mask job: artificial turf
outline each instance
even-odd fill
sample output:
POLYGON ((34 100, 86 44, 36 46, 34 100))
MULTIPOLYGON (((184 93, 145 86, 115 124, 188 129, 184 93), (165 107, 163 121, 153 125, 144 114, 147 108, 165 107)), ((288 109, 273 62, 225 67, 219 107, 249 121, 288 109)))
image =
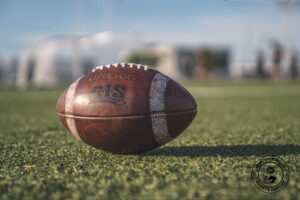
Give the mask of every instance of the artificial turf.
POLYGON ((55 104, 62 90, 0 90, 0 200, 35 199, 174 199, 300 199, 300 85, 288 84, 240 86, 200 87, 194 84, 189 89, 196 98, 198 105, 198 114, 193 122, 178 138, 158 149, 140 155, 116 155, 99 151, 80 142, 65 129, 57 118, 55 111, 55 104), (290 171, 290 181, 284 189, 274 194, 265 193, 258 190, 251 180, 251 169, 255 162, 265 155, 275 155, 283 159, 288 164, 290 171))

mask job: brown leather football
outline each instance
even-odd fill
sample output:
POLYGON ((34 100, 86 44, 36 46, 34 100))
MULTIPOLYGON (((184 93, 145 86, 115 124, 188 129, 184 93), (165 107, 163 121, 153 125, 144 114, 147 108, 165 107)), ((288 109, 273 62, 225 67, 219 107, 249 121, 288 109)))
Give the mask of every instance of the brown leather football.
POLYGON ((197 111, 197 105, 193 97, 186 89, 170 78, 155 70, 142 65, 121 63, 96 67, 92 72, 75 80, 62 94, 59 99, 56 107, 57 115, 64 125, 77 138, 92 146, 102 150, 114 153, 138 153, 153 149, 162 145, 168 142, 180 134, 191 122, 195 116, 197 111))

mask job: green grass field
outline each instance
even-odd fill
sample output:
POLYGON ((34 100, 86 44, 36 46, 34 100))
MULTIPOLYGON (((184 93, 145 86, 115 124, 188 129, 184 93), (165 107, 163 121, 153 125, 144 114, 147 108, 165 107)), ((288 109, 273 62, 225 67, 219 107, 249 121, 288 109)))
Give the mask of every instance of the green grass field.
POLYGON ((116 155, 100 151, 90 147, 75 139, 62 125, 56 116, 55 109, 56 101, 62 90, 34 90, 24 91, 1 89, 0 94, 0 200, 35 199, 142 199, 270 199, 300 199, 300 85, 290 84, 260 84, 248 86, 244 84, 237 86, 232 85, 199 87, 192 83, 188 88, 196 98, 198 105, 198 113, 194 121, 180 136, 161 148, 139 155, 116 155), (255 162, 265 155, 275 155, 283 159, 288 164, 290 171, 290 181, 284 189, 274 194, 270 194, 259 191, 251 180, 251 169, 255 162))

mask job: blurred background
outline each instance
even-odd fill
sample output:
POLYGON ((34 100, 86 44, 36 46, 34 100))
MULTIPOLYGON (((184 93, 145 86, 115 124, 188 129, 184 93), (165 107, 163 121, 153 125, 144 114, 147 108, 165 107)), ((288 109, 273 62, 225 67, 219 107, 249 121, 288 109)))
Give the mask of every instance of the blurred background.
POLYGON ((53 0, 49 1, 31 0, 24 1, 6 0, 0 0, 0 82, 1 86, 20 87, 53 87, 70 83, 77 77, 87 73, 96 66, 120 62, 132 62, 144 64, 151 66, 179 81, 191 80, 203 82, 219 81, 264 80, 270 80, 275 81, 300 79, 300 0, 275 0, 271 1, 229 0, 192 1, 168 0, 161 1, 155 0, 142 1, 136 0, 84 0, 53 0))

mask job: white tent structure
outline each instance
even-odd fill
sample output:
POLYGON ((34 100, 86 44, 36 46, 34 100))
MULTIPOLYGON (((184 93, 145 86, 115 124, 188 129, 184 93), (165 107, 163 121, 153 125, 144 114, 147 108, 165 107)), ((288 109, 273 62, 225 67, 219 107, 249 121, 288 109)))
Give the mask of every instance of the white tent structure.
POLYGON ((114 38, 112 32, 103 32, 98 34, 86 37, 69 37, 50 40, 37 45, 35 48, 27 50, 22 54, 16 76, 16 83, 18 87, 36 86, 41 87, 55 86, 68 83, 87 72, 97 65, 110 63, 115 61, 117 57, 117 52, 114 51, 114 45, 112 45, 114 38))

